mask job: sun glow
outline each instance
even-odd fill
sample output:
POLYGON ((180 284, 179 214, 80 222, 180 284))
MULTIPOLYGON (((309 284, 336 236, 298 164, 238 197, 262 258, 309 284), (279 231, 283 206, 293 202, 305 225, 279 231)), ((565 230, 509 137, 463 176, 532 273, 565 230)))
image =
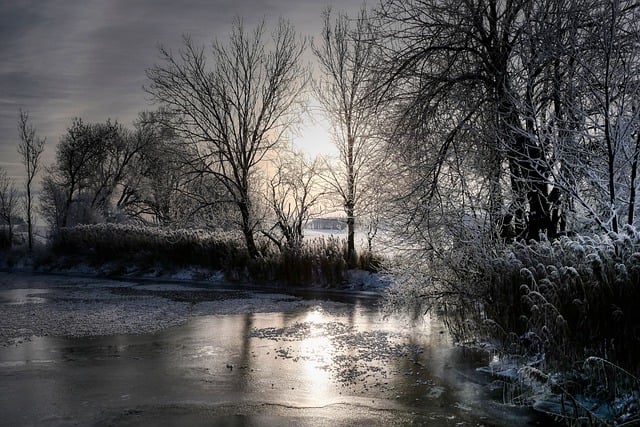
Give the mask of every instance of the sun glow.
POLYGON ((322 311, 316 309, 308 313, 305 318, 305 323, 309 324, 309 335, 301 342, 300 349, 301 356, 305 359, 318 365, 323 366, 331 362, 331 356, 336 352, 332 342, 327 334, 326 325, 326 321, 322 311))
POLYGON ((309 312, 305 318, 305 322, 309 324, 309 335, 300 342, 300 354, 305 377, 308 382, 309 389, 313 391, 313 395, 314 401, 319 403, 334 401, 336 396, 335 391, 332 385, 332 377, 329 368, 332 362, 332 358, 336 351, 333 343, 327 334, 326 325, 326 320, 323 314, 320 310, 314 310, 309 312))
POLYGON ((308 322, 314 324, 319 324, 325 321, 324 316, 321 310, 317 308, 315 308, 315 309, 307 313, 304 319, 305 322, 308 322))
POLYGON ((313 109, 303 115, 299 128, 291 137, 294 147, 303 152, 310 157, 313 158, 319 155, 328 156, 336 156, 337 150, 333 143, 331 125, 330 123, 318 109, 313 109))

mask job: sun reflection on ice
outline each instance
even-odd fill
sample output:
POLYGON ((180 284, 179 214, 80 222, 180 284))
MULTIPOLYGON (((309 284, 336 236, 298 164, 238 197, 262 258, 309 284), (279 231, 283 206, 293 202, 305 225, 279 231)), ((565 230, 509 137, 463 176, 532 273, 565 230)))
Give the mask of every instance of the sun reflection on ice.
POLYGON ((304 320, 309 326, 309 333, 300 343, 300 360, 306 382, 306 386, 310 391, 315 404, 326 404, 336 401, 337 394, 332 383, 332 376, 329 368, 336 350, 334 345, 328 334, 326 326, 328 320, 320 309, 315 309, 307 314, 304 320))
POLYGON ((313 310, 308 312, 305 317, 304 321, 309 323, 316 324, 321 323, 326 320, 322 311, 320 308, 314 308, 313 310))

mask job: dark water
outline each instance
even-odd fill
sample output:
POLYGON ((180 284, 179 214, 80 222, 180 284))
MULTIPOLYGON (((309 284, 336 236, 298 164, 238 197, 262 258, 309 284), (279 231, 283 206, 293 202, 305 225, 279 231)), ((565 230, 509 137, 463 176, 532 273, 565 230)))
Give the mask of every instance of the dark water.
POLYGON ((487 362, 487 355, 453 346, 440 323, 431 319, 414 326, 400 319, 384 319, 372 304, 355 301, 348 304, 314 305, 294 313, 213 315, 194 318, 184 325, 154 334, 75 338, 40 337, 14 346, 0 348, 0 425, 142 425, 168 426, 189 425, 255 426, 308 425, 432 425, 436 426, 479 425, 535 425, 543 422, 526 409, 503 405, 488 378, 474 370, 487 362))

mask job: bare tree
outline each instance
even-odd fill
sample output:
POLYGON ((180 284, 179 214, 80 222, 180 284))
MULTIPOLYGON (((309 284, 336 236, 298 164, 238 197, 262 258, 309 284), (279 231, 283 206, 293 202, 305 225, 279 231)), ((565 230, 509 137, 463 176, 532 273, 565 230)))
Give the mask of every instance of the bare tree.
POLYGON ((141 142, 139 154, 129 166, 116 206, 130 217, 138 221, 155 223, 164 226, 183 225, 192 218, 190 212, 194 211, 195 207, 190 189, 190 177, 186 166, 190 155, 183 150, 189 147, 181 143, 173 130, 164 125, 158 118, 164 112, 145 112, 140 114, 131 137, 141 142))
POLYGON ((40 157, 44 148, 45 139, 39 138, 36 134, 35 128, 29 124, 29 116, 27 112, 20 109, 18 127, 20 141, 18 145, 18 152, 20 155, 26 172, 25 185, 26 194, 25 207, 28 231, 28 243, 29 251, 33 251, 33 191, 34 181, 40 169, 40 157))
POLYGON ((637 76, 640 63, 640 7, 633 1, 604 2, 599 0, 587 0, 553 4, 553 25, 539 23, 544 27, 530 33, 527 63, 535 65, 529 67, 525 94, 528 138, 546 142, 542 145, 544 153, 533 163, 536 167, 550 172, 539 181, 553 188, 548 196, 552 204, 551 214, 555 216, 557 196, 566 197, 565 206, 571 205, 576 220, 574 226, 618 232, 626 212, 628 224, 634 223, 636 182, 640 121, 639 110, 640 81, 637 76), (550 58, 545 62, 535 61, 536 56, 550 58))
POLYGON ((79 196, 89 185, 90 176, 93 171, 93 166, 100 162, 97 153, 102 144, 95 138, 90 125, 86 125, 81 119, 75 118, 65 134, 60 140, 56 148, 56 162, 49 170, 43 186, 44 196, 42 209, 53 214, 48 216, 50 224, 56 227, 65 227, 86 222, 87 215, 80 215, 79 196), (71 208, 75 205, 75 209, 71 208))
POLYGON ((43 210, 48 212, 48 220, 51 225, 62 227, 83 223, 117 220, 120 213, 124 211, 131 197, 132 185, 138 175, 139 162, 146 148, 152 141, 145 132, 132 132, 116 122, 108 121, 104 123, 87 124, 77 117, 56 147, 56 162, 48 171, 44 184, 43 210))
POLYGON ((636 1, 597 2, 591 5, 587 15, 590 19, 589 24, 580 28, 580 48, 576 53, 576 87, 580 94, 580 102, 571 106, 572 112, 583 123, 579 136, 581 151, 566 152, 565 161, 574 165, 573 171, 583 177, 580 187, 576 189, 576 199, 587 209, 592 211, 594 218, 602 228, 617 232, 626 213, 628 223, 632 225, 634 220, 637 165, 640 145, 640 82, 638 75, 640 64, 640 8, 636 1))
POLYGON ((42 181, 42 192, 40 196, 40 211, 44 220, 48 225, 50 232, 55 232, 64 225, 67 220, 69 212, 65 208, 67 201, 67 190, 57 181, 49 168, 42 181))
POLYGON ((291 150, 285 150, 273 161, 274 171, 272 178, 268 181, 267 200, 275 215, 275 223, 272 229, 265 233, 282 251, 283 247, 281 241, 272 231, 277 230, 286 242, 286 249, 296 249, 301 246, 304 235, 304 226, 311 216, 320 213, 319 202, 324 195, 319 183, 319 177, 321 161, 318 157, 312 161, 305 158, 303 153, 295 152, 291 150))
POLYGON ((4 168, 0 168, 0 219, 7 225, 7 231, 8 245, 10 249, 13 239, 13 220, 16 214, 18 197, 17 190, 12 179, 8 176, 6 171, 4 168))
POLYGON ((372 42, 370 22, 364 7, 354 21, 344 14, 339 14, 333 19, 330 8, 324 12, 324 25, 320 45, 313 45, 313 51, 319 62, 322 75, 315 85, 315 93, 332 122, 335 129, 335 142, 339 152, 339 168, 331 168, 329 183, 341 200, 347 219, 347 243, 349 264, 355 261, 355 222, 364 188, 363 183, 370 169, 374 169, 375 139, 371 138, 374 121, 373 99, 371 92, 373 76, 373 66, 376 60, 375 46, 372 42))
POLYGON ((378 27, 386 65, 382 82, 394 92, 387 107, 394 115, 388 142, 407 166, 407 174, 413 183, 405 194, 409 209, 405 217, 419 227, 436 222, 445 223, 454 216, 459 224, 464 216, 473 215, 487 230, 508 222, 513 230, 511 237, 538 239, 542 233, 552 237, 557 233, 560 217, 554 213, 563 196, 551 177, 562 165, 562 159, 553 158, 555 141, 566 139, 574 120, 568 117, 566 105, 575 94, 571 80, 575 76, 570 51, 585 10, 589 10, 589 0, 562 2, 554 0, 537 1, 465 0, 453 4, 437 0, 402 1, 388 0, 378 10, 378 27), (454 211, 443 209, 448 204, 454 211))
POLYGON ((165 123, 192 145, 196 155, 191 163, 194 172, 214 176, 226 189, 232 203, 236 206, 241 218, 240 227, 245 238, 248 251, 253 258, 258 256, 254 235, 258 220, 253 217, 252 198, 252 177, 267 153, 277 146, 292 123, 306 82, 306 71, 300 60, 305 44, 299 40, 290 24, 280 20, 269 43, 264 36, 264 22, 251 32, 246 31, 241 21, 236 20, 227 46, 215 40, 211 53, 213 64, 209 66, 203 48, 196 46, 189 37, 185 37, 183 49, 176 55, 165 49, 161 49, 162 64, 149 69, 147 73, 151 83, 147 90, 155 101, 163 105, 172 117, 165 123))

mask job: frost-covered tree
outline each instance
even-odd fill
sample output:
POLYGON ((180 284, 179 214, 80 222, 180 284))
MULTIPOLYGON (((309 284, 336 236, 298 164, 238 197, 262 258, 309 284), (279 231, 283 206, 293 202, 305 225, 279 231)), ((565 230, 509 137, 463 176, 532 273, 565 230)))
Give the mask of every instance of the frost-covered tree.
POLYGON ((155 101, 165 108, 170 117, 166 124, 191 145, 197 155, 191 165, 194 171, 215 178, 225 189, 241 218, 240 228, 244 236, 249 254, 253 257, 259 256, 253 235, 258 224, 252 201, 255 197, 253 185, 255 174, 266 155, 279 145, 294 120, 306 81, 306 71, 301 62, 304 45, 298 38, 292 26, 281 20, 273 32, 271 40, 266 40, 264 22, 252 31, 247 31, 239 19, 234 25, 227 45, 215 40, 209 56, 188 37, 184 38, 184 48, 176 54, 161 48, 162 63, 148 70, 147 74, 151 83, 147 89, 155 101))
POLYGON ((40 158, 44 148, 45 139, 37 136, 35 128, 29 124, 29 113, 20 109, 18 125, 19 137, 18 152, 21 158, 22 163, 25 168, 25 212, 27 224, 28 238, 28 245, 29 251, 33 251, 33 219, 34 189, 35 179, 41 168, 40 158))
POLYGON ((139 141, 140 150, 129 166, 122 187, 116 207, 126 213, 127 216, 142 222, 158 224, 164 226, 185 225, 190 219, 189 213, 193 208, 186 194, 189 180, 185 165, 188 160, 188 154, 184 152, 185 145, 181 144, 174 132, 169 128, 163 125, 157 117, 164 112, 140 113, 130 137, 139 141))
POLYGON ((355 231, 356 219, 362 207, 362 200, 366 194, 366 179, 376 169, 377 151, 377 139, 372 137, 375 121, 375 104, 372 92, 374 76, 374 64, 377 59, 376 46, 372 41, 372 29, 366 10, 362 9, 358 16, 352 20, 345 14, 332 15, 331 10, 327 9, 324 14, 324 24, 319 44, 313 46, 313 51, 319 63, 321 74, 315 85, 315 92, 335 129, 334 136, 339 155, 338 161, 328 167, 328 177, 327 182, 342 204, 347 219, 347 256, 350 263, 355 261, 355 231))
POLYGON ((636 181, 640 143, 640 80, 638 76, 640 65, 640 9, 634 1, 591 1, 583 11, 582 25, 575 29, 576 43, 571 52, 573 99, 565 108, 575 123, 571 126, 572 140, 557 141, 558 157, 565 167, 555 181, 570 192, 583 210, 594 220, 599 228, 617 232, 625 221, 630 224, 634 223, 636 204, 636 181))
POLYGON ((379 79, 386 97, 388 145, 405 180, 406 192, 398 195, 407 221, 416 227, 449 228, 470 215, 483 228, 508 238, 537 239, 541 233, 553 238, 565 228, 564 212, 577 207, 595 224, 608 229, 617 229, 618 215, 635 203, 634 173, 637 97, 638 8, 631 1, 609 2, 600 0, 538 1, 473 0, 449 3, 436 0, 400 2, 392 0, 383 2, 377 11, 377 32, 385 66, 379 79))
POLYGON ((133 133, 118 123, 110 121, 99 123, 88 124, 76 118, 56 147, 56 161, 49 169, 43 185, 43 211, 47 213, 48 221, 54 228, 71 226, 76 224, 109 221, 117 221, 121 211, 125 209, 130 195, 130 178, 137 172, 136 165, 145 148, 151 142, 142 132, 133 133))
POLYGON ((268 204, 271 208, 275 219, 273 227, 264 233, 281 248, 296 249, 301 247, 304 236, 304 227, 311 216, 319 214, 321 210, 320 202, 324 194, 320 184, 321 162, 319 158, 312 160, 305 158, 305 154, 291 150, 281 150, 276 158, 272 162, 272 175, 268 182, 266 192, 268 204), (279 235, 286 241, 283 247, 279 235))
POLYGON ((521 236, 535 239, 545 229, 549 213, 549 196, 544 177, 547 172, 538 161, 544 153, 543 141, 530 137, 527 127, 527 112, 522 108, 524 98, 523 77, 527 66, 522 55, 523 37, 532 18, 540 16, 544 2, 485 0, 461 1, 454 4, 435 0, 405 2, 392 0, 383 3, 378 12, 380 39, 386 49, 383 83, 395 91, 390 105, 395 114, 388 139, 407 171, 414 170, 419 174, 409 173, 410 185, 405 195, 408 201, 417 197, 423 206, 416 211, 412 210, 410 221, 448 221, 452 215, 460 221, 465 214, 478 214, 478 208, 486 211, 489 225, 499 224, 507 213, 511 216, 521 236), (464 209, 442 214, 442 196, 459 198, 452 206, 467 204, 464 209))
POLYGON ((17 208, 18 196, 17 189, 12 179, 8 176, 7 172, 4 168, 0 167, 0 220, 2 220, 2 225, 6 226, 8 245, 11 246, 13 239, 13 221, 17 213, 17 208))

